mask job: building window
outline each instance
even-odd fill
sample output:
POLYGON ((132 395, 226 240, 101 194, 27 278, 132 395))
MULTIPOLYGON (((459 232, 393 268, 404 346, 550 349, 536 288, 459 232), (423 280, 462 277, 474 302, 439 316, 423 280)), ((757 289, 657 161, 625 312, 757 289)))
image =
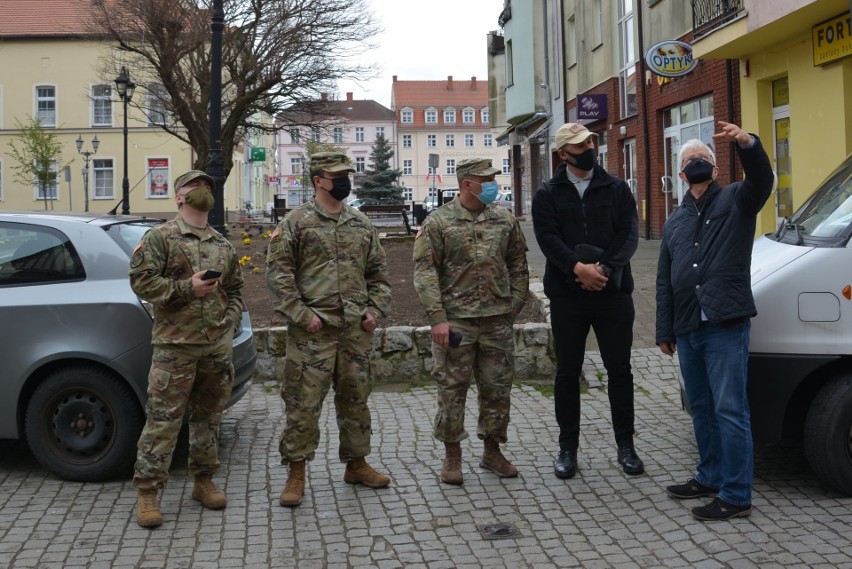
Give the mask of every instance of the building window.
POLYGON ((425 120, 426 124, 437 124, 437 110, 433 109, 427 109, 425 112, 425 120))
POLYGON ((93 193, 94 199, 112 199, 114 196, 115 180, 113 159, 96 159, 92 160, 93 167, 92 168, 93 179, 92 183, 94 192, 93 193))
POLYGON ((455 174, 456 172, 456 160, 454 159, 447 159, 446 162, 446 173, 449 174, 455 174))
POLYGON ((333 137, 334 143, 339 144, 343 143, 343 129, 340 127, 335 127, 333 131, 333 137))
POLYGON ((483 135, 483 143, 484 147, 493 147, 493 135, 489 133, 487 133, 483 135))
POLYGON ((453 108, 444 109, 443 115, 445 124, 456 124, 456 110, 453 108))
POLYGON ((506 65, 506 83, 508 87, 512 87, 514 83, 513 76, 513 45, 512 40, 508 40, 505 45, 506 65))
POLYGON ((446 134, 445 137, 445 145, 447 148, 451 148, 455 147, 455 135, 453 134, 446 134))
POLYGON ((161 84, 157 83, 152 83, 148 85, 148 94, 147 98, 148 104, 148 124, 152 126, 163 126, 167 124, 168 116, 166 109, 166 101, 168 101, 168 94, 165 87, 161 84))
POLYGON ((57 118, 56 115, 56 108, 57 104, 56 97, 56 88, 53 86, 36 86, 36 115, 42 127, 55 127, 57 118))
POLYGON ((403 148, 411 148, 412 146, 412 135, 403 135, 402 140, 403 138, 403 148))
POLYGON ((412 201, 413 199, 413 189, 404 187, 405 188, 402 188, 403 199, 406 201, 412 201))
POLYGON ((107 84, 93 85, 91 89, 92 109, 92 122, 93 126, 112 126, 112 118, 111 85, 107 84))
POLYGON ((385 127, 381 126, 380 127, 376 127, 376 136, 377 140, 380 136, 384 138, 385 132, 385 127))
POLYGON ((619 18, 618 22, 619 38, 620 69, 619 74, 620 108, 622 118, 637 114, 637 90, 635 68, 635 60, 632 0, 618 0, 619 18))
POLYGON ((295 175, 299 175, 303 173, 303 166, 302 158, 290 158, 291 166, 291 173, 295 175))
POLYGON ((355 142, 363 143, 364 141, 364 127, 355 127, 355 142))
POLYGON ((296 145, 300 144, 300 132, 298 128, 294 128, 289 130, 290 137, 291 141, 291 144, 296 144, 296 145))
POLYGON ((511 172, 510 166, 510 162, 509 158, 503 158, 502 161, 502 174, 510 174, 511 172))
POLYGON ((593 48, 600 46, 603 42, 603 15, 602 0, 593 0, 593 21, 592 23, 593 33, 592 37, 593 41, 593 48))
POLYGON ((414 112, 410 109, 404 109, 401 111, 400 118, 401 124, 413 124, 414 120, 414 112))
POLYGON ((427 147, 430 148, 436 148, 437 144, 436 142, 437 138, 437 135, 433 134, 429 134, 428 136, 427 134, 427 147))
POLYGON ((403 162, 403 175, 412 175, 413 171, 413 161, 409 159, 404 159, 403 162))
POLYGON ((481 122, 486 125, 489 124, 490 120, 490 113, 488 108, 483 108, 480 113, 481 115, 481 122))
POLYGON ((465 134, 464 137, 464 144, 465 148, 473 148, 474 146, 474 134, 465 134))
POLYGON ((356 157, 355 162, 355 168, 357 173, 364 173, 365 171, 365 157, 356 157))
POLYGON ((565 44, 565 49, 566 63, 568 68, 575 66, 577 62, 577 55, 578 51, 577 46, 577 36, 575 15, 571 15, 568 19, 567 24, 565 44))
POLYGON ((471 124, 475 123, 475 111, 472 109, 464 109, 462 113, 463 124, 471 124))
POLYGON ((320 131, 319 127, 315 127, 317 126, 311 128, 311 140, 316 143, 320 142, 320 131))
POLYGON ((57 164, 56 160, 51 160, 49 169, 53 176, 51 177, 52 181, 48 182, 44 187, 36 180, 36 193, 37 199, 42 200, 47 199, 54 200, 58 199, 57 169, 57 164))

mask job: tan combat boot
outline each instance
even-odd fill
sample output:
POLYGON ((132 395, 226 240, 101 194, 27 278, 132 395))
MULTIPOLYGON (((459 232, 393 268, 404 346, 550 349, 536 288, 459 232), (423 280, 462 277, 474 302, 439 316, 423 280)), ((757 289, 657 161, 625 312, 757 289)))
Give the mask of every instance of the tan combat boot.
POLYGON ((305 460, 290 462, 289 467, 289 474, 284 488, 280 496, 279 501, 282 506, 294 507, 301 504, 305 486, 305 460))
POLYGON ((357 484, 359 483, 371 488, 382 488, 386 486, 390 483, 390 477, 386 475, 378 473, 366 462, 364 458, 350 460, 347 464, 344 475, 344 482, 352 484, 357 484))
POLYGON ((212 480, 211 474, 203 474, 195 477, 195 482, 192 494, 193 499, 200 502, 206 508, 214 510, 223 509, 227 503, 227 499, 225 495, 212 480))
POLYGON ((153 528, 161 526, 163 521, 158 502, 158 491, 156 488, 144 489, 138 489, 137 514, 137 522, 141 527, 148 528, 153 528))
POLYGON ((484 441, 485 450, 480 463, 480 467, 490 470, 502 478, 509 478, 518 476, 518 471, 516 467, 504 457, 500 450, 498 441, 492 437, 486 437, 484 441))
POLYGON ((463 475, 461 469, 461 454, 460 443, 445 443, 445 457, 440 477, 441 481, 448 484, 459 485, 463 485, 463 475))

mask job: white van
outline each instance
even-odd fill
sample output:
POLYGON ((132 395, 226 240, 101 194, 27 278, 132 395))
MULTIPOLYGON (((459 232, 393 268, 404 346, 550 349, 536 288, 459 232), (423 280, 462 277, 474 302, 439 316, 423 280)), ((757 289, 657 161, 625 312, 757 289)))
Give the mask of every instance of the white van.
POLYGON ((791 218, 782 220, 777 231, 758 238, 754 243, 751 273, 752 286, 758 312, 751 327, 748 388, 754 441, 802 440, 810 464, 823 483, 847 495, 852 495, 852 243, 852 158, 851 154, 816 190, 791 218))

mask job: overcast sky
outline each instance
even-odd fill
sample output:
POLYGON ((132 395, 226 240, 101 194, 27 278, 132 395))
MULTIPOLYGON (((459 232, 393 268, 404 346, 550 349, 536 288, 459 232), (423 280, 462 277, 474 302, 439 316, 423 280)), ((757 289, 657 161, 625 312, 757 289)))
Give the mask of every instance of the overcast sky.
POLYGON ((383 30, 375 42, 379 46, 362 57, 364 64, 375 64, 379 67, 378 78, 367 82, 340 81, 338 85, 338 94, 345 99, 345 92, 353 92, 354 99, 372 99, 389 108, 393 75, 397 75, 399 80, 441 80, 451 75, 456 79, 468 79, 472 76, 487 80, 487 32, 500 29, 497 21, 504 4, 504 0, 367 0, 383 30))

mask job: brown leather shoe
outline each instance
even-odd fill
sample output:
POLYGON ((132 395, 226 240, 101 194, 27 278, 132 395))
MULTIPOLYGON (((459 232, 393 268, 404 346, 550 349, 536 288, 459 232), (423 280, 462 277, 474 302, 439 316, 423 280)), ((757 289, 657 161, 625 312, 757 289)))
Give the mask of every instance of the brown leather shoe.
POLYGON ((212 480, 211 474, 203 474, 195 477, 195 482, 192 494, 193 499, 200 502, 206 508, 214 510, 224 509, 227 504, 227 499, 225 495, 212 480))
POLYGON ((454 485, 463 485, 463 476, 461 468, 461 454, 460 443, 455 443, 445 443, 445 458, 443 462, 440 478, 442 482, 454 485))
POLYGON ((305 482, 305 461, 290 462, 288 478, 280 496, 279 501, 281 506, 290 507, 294 507, 300 505, 304 494, 305 482))
POLYGON ((144 489, 138 489, 137 512, 137 522, 141 527, 148 528, 155 528, 162 525, 163 519, 159 508, 158 497, 158 491, 156 488, 144 489))
POLYGON ((498 477, 505 478, 518 477, 518 471, 516 467, 504 457, 500 450, 498 441, 492 437, 488 437, 484 440, 485 450, 479 466, 495 473, 498 477))
POLYGON ((382 488, 387 486, 391 480, 389 476, 377 472, 367 463, 364 458, 350 460, 347 464, 344 475, 344 482, 352 484, 357 484, 359 483, 371 488, 382 488))

